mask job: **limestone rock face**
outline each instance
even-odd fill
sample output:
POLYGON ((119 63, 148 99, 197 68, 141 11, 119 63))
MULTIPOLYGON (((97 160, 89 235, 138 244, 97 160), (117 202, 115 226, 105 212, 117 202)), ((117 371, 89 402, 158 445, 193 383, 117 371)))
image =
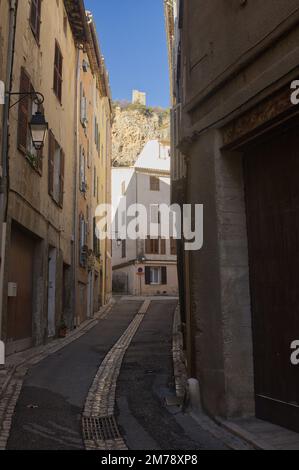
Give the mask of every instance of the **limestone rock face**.
POLYGON ((130 166, 134 165, 138 157, 144 146, 149 141, 159 139, 169 141, 169 129, 170 125, 169 118, 169 111, 158 108, 154 109, 139 105, 134 105, 128 104, 123 106, 116 104, 114 109, 115 113, 115 117, 112 132, 112 138, 113 146, 112 155, 114 167, 125 166, 130 166))

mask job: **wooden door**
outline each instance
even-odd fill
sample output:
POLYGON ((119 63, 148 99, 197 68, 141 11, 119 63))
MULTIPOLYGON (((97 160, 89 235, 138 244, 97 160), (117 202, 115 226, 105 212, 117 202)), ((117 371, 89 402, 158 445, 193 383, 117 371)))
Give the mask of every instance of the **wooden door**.
POLYGON ((299 128, 293 128, 248 149, 244 158, 245 189, 246 195, 248 230, 252 313, 253 323, 256 411, 257 417, 276 423, 299 432, 299 366, 292 365, 290 360, 291 352, 290 345, 295 340, 299 340, 299 128))
POLYGON ((33 266, 35 242, 30 236, 13 226, 11 236, 11 243, 9 260, 8 283, 16 283, 17 289, 16 297, 9 297, 8 302, 7 337, 8 343, 8 351, 11 352, 19 351, 31 346, 32 340, 32 317, 33 295, 33 266))

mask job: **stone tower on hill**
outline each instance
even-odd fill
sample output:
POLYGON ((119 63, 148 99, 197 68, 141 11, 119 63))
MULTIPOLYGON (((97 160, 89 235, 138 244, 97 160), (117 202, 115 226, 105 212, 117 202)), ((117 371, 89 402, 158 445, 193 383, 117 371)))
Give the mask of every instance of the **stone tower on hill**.
POLYGON ((133 90, 132 95, 132 103, 135 104, 139 104, 145 106, 146 106, 146 94, 147 93, 136 90, 133 90))

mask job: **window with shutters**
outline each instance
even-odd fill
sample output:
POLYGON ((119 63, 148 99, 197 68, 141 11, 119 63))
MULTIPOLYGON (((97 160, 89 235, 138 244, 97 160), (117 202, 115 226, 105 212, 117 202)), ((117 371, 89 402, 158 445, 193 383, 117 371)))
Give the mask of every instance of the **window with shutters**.
POLYGON ((157 238, 153 238, 149 237, 146 240, 145 246, 145 250, 146 254, 159 254, 159 245, 160 245, 159 241, 161 241, 157 238))
POLYGON ((57 41, 55 41, 55 47, 54 68, 54 78, 53 89, 56 96, 59 100, 61 104, 62 101, 62 93, 63 71, 63 59, 61 51, 59 45, 57 41))
POLYGON ((80 181, 79 180, 80 187, 80 191, 84 194, 86 194, 87 190, 86 175, 86 158, 84 149, 81 145, 80 147, 80 171, 79 175, 80 181))
POLYGON ((79 219, 79 247, 80 251, 79 254, 79 262, 81 267, 85 268, 87 265, 87 254, 88 256, 87 249, 87 225, 85 221, 84 216, 83 214, 80 214, 79 219))
POLYGON ((36 40, 39 44, 40 34, 41 14, 41 0, 31 0, 30 15, 30 23, 31 29, 36 40))
MULTIPOLYGON (((19 103, 18 122, 18 148, 24 155, 33 168, 40 174, 42 173, 43 149, 36 150, 33 144, 29 126, 32 116, 38 111, 44 112, 42 105, 37 105, 34 101, 31 96, 23 96, 19 103)), ((35 91, 31 83, 29 76, 23 67, 21 68, 20 83, 20 93, 31 93, 35 91)))
POLYGON ((165 267, 151 267, 147 266, 145 269, 145 284, 150 285, 166 285, 167 283, 167 268, 165 267))
POLYGON ((80 119, 81 123, 84 128, 87 128, 88 121, 87 114, 87 99, 84 91, 82 82, 81 81, 80 88, 80 119))
POLYGON ((93 228, 93 233, 94 237, 93 242, 93 248, 95 256, 99 259, 100 257, 100 243, 99 230, 97 226, 96 218, 94 218, 93 223, 94 227, 93 228))
POLYGON ((158 177, 154 176, 150 176, 150 190, 153 191, 160 191, 160 179, 158 177))
POLYGON ((64 186, 64 177, 65 155, 63 150, 57 142, 52 132, 50 130, 49 135, 49 167, 48 171, 49 177, 49 193, 55 203, 61 207, 63 206, 64 186))
POLYGON ((145 252, 146 254, 157 255, 161 254, 162 255, 166 255, 166 239, 162 238, 154 238, 148 237, 145 242, 145 252))

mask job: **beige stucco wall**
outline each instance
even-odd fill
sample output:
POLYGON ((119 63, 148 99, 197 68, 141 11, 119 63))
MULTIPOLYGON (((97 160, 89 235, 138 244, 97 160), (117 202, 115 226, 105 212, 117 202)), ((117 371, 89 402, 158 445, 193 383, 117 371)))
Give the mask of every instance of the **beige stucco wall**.
MULTIPOLYGON (((17 147, 18 115, 18 104, 11 109, 10 120, 9 176, 10 188, 8 206, 8 228, 5 259, 6 267, 3 302, 4 332, 5 337, 6 320, 8 268, 10 256, 10 235, 13 221, 29 231, 32 237, 36 237, 35 269, 33 273, 34 295, 32 312, 33 320, 33 344, 39 344, 47 338, 48 253, 49 245, 57 249, 56 289, 55 296, 55 318, 57 327, 61 321, 63 301, 63 263, 69 266, 72 264, 72 254, 74 199, 75 141, 74 134, 76 50, 70 26, 67 22, 67 32, 64 31, 64 18, 66 14, 63 2, 42 1, 40 40, 38 44, 31 30, 29 22, 30 10, 30 2, 20 1, 18 7, 14 62, 12 82, 12 91, 19 92, 21 67, 25 68, 36 91, 42 93, 45 98, 44 106, 45 116, 51 130, 65 154, 63 209, 59 207, 48 194, 48 137, 43 150, 43 166, 41 175, 34 169, 17 147), (59 102, 53 90, 55 39, 59 42, 63 58, 63 70, 62 103, 59 102)), ((12 103, 19 98, 12 96, 12 103)))
MULTIPOLYGON (((17 134, 18 106, 13 107, 11 112, 10 145, 9 161, 10 167, 10 186, 12 194, 10 198, 10 212, 11 218, 17 216, 17 209, 14 202, 15 198, 24 198, 41 217, 49 222, 56 234, 56 240, 50 235, 52 243, 58 246, 57 241, 64 254, 64 262, 71 264, 71 240, 73 232, 73 220, 74 148, 75 77, 76 51, 70 27, 65 35, 63 28, 64 5, 61 1, 58 7, 56 2, 42 2, 42 19, 48 19, 41 23, 40 45, 38 45, 33 35, 28 21, 30 8, 30 2, 19 2, 14 64, 13 75, 13 90, 19 91, 21 67, 25 67, 36 90, 45 95, 45 116, 56 139, 63 149, 65 154, 64 201, 62 210, 57 206, 48 194, 48 138, 46 141, 43 153, 43 171, 41 176, 32 168, 17 148, 17 134), (63 55, 63 79, 62 104, 60 104, 53 91, 53 73, 55 42, 57 38, 63 55)), ((47 234, 43 232, 43 238, 47 238, 47 234)))

